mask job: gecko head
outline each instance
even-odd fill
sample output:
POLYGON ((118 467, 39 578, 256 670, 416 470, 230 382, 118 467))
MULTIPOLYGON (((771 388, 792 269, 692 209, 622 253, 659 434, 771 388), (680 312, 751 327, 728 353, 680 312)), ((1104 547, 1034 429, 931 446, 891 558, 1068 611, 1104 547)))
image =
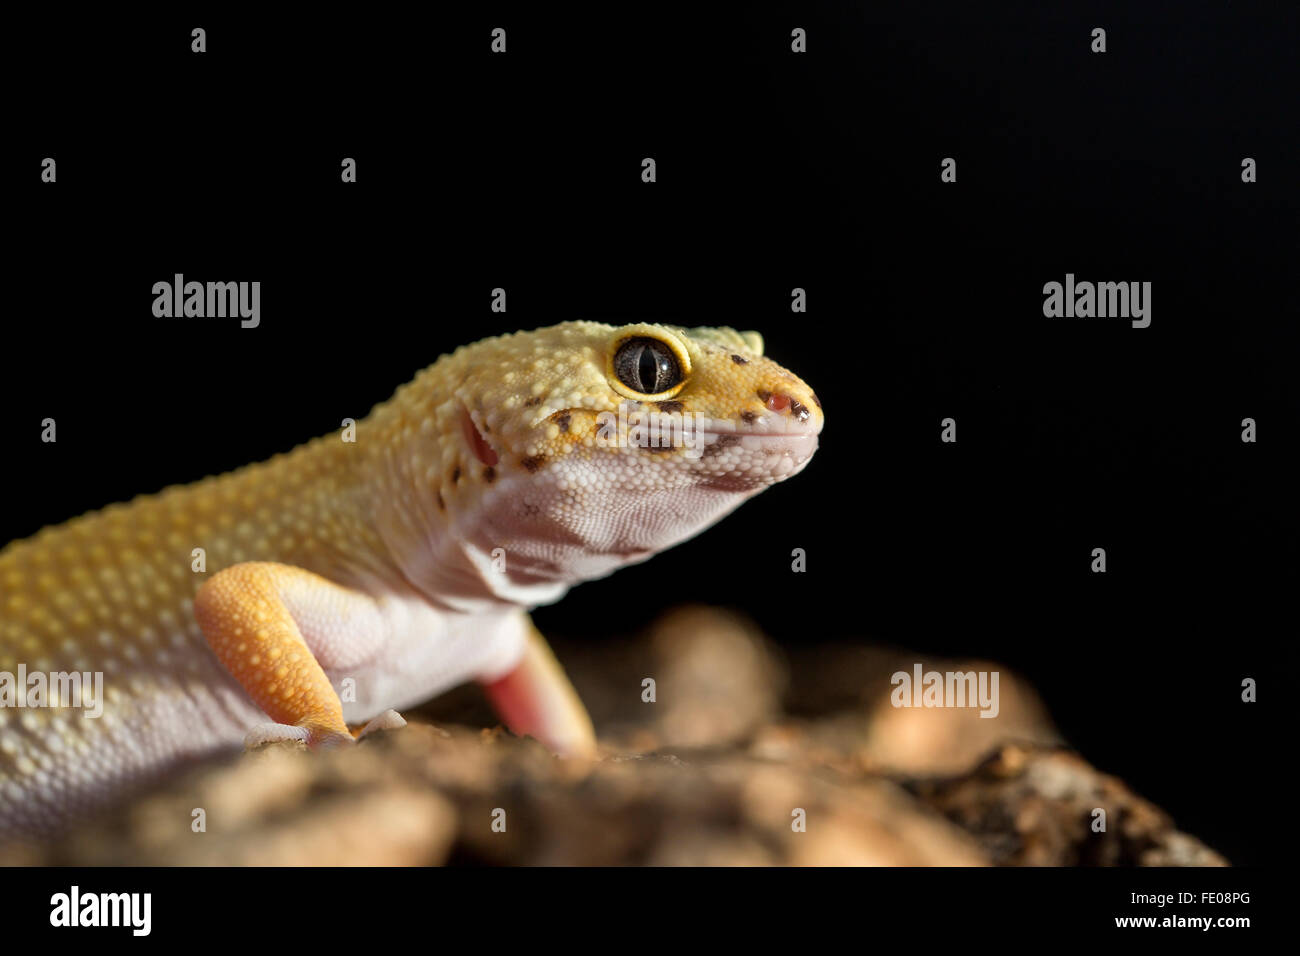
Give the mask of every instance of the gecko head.
POLYGON ((519 576, 571 583, 605 574, 695 535, 754 494, 801 471, 814 454, 824 419, 820 403, 808 384, 766 356, 758 333, 657 324, 612 325, 579 321, 487 340, 463 348, 443 362, 455 389, 440 402, 441 434, 455 436, 443 449, 437 492, 461 538, 486 551, 501 548, 519 576))

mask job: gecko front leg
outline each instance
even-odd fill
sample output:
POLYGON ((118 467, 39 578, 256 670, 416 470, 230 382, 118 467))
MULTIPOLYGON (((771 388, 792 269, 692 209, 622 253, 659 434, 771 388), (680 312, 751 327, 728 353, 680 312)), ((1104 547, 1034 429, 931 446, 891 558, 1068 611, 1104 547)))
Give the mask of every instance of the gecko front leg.
MULTIPOLYGON (((201 587, 194 600, 194 611, 201 630, 218 659, 274 722, 251 729, 245 741, 246 747, 277 740, 301 740, 314 750, 351 743, 354 739, 344 720, 341 702, 324 670, 359 665, 382 650, 386 634, 384 619, 374 599, 295 566, 268 562, 246 562, 221 570, 201 587)), ((403 725, 397 713, 388 711, 371 721, 363 732, 403 725)))
MULTIPOLYGON (((245 741, 246 747, 279 740, 301 740, 314 750, 344 745, 354 740, 344 718, 342 704, 326 673, 360 667, 384 651, 389 630, 376 599, 297 567, 269 562, 247 562, 227 568, 213 576, 195 595, 195 616, 217 658, 273 722, 250 729, 245 741)), ((573 687, 545 641, 526 615, 520 615, 519 626, 525 631, 523 653, 510 670, 483 682, 489 699, 508 726, 517 733, 532 735, 556 752, 567 755, 588 755, 594 752, 595 740, 591 722, 573 687)), ((390 709, 369 722, 361 733, 404 726, 402 718, 390 709)))

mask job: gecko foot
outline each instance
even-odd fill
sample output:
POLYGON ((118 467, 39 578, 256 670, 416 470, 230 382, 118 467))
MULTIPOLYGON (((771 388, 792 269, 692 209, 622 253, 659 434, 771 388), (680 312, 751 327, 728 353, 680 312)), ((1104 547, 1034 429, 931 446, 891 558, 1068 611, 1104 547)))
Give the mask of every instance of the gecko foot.
POLYGON ((291 741, 301 741, 312 751, 333 749, 353 742, 351 735, 302 726, 276 723, 268 723, 253 727, 245 736, 244 743, 245 750, 252 750, 271 743, 291 741))

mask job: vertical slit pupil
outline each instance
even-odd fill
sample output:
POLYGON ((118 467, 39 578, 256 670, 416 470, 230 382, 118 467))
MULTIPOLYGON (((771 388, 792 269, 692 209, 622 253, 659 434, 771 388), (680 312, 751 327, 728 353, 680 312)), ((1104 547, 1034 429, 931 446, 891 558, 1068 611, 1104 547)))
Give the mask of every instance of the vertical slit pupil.
POLYGON ((648 394, 657 393, 661 361, 653 346, 646 345, 642 349, 639 359, 639 372, 642 385, 642 391, 648 394))

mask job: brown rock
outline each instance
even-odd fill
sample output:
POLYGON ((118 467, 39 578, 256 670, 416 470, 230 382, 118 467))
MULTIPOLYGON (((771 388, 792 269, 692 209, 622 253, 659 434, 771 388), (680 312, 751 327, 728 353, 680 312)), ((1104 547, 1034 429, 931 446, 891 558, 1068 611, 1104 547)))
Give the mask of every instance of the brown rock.
POLYGON ((975 836, 995 863, 1015 865, 1227 865, 1225 860, 1200 842, 1177 831, 1167 814, 1135 794, 1118 779, 1095 770, 1073 751, 1014 744, 1002 747, 969 774, 944 780, 915 782, 911 788, 920 799, 975 836), (1105 810, 1105 831, 1093 830, 1098 810, 1105 810))

